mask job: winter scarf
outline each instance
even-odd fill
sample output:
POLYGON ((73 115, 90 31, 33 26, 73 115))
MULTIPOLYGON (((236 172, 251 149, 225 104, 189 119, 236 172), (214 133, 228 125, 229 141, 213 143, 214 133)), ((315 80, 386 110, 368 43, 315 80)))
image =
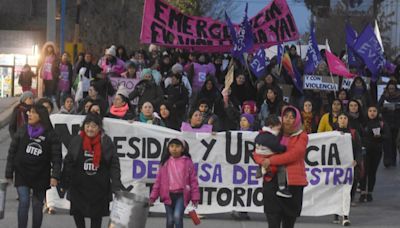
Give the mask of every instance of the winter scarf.
POLYGON ((148 119, 147 116, 146 118, 142 112, 141 112, 139 116, 139 118, 140 122, 144 123, 148 123, 152 124, 153 123, 153 119, 148 119))
POLYGON ((99 132, 96 136, 92 138, 88 137, 84 131, 81 131, 80 134, 81 138, 82 136, 83 144, 83 150, 88 152, 93 155, 93 163, 96 168, 98 168, 100 164, 101 156, 101 133, 99 132))
POLYGON ((303 124, 304 130, 308 133, 312 133, 312 125, 313 113, 311 112, 307 113, 303 111, 301 113, 303 120, 303 124))
POLYGON ((118 108, 113 105, 112 105, 110 109, 110 113, 121 118, 124 117, 129 109, 128 103, 123 106, 118 108))
POLYGON ((44 133, 45 130, 43 126, 39 124, 37 126, 33 126, 28 124, 27 129, 28 131, 28 135, 30 136, 30 139, 36 138, 44 133))

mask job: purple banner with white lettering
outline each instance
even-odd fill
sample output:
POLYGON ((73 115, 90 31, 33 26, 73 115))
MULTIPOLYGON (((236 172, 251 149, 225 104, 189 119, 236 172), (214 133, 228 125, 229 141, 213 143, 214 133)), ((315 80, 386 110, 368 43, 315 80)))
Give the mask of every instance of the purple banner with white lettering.
POLYGON ((250 68, 254 75, 258 78, 259 78, 265 74, 266 62, 266 54, 264 48, 261 48, 256 54, 250 64, 250 68))

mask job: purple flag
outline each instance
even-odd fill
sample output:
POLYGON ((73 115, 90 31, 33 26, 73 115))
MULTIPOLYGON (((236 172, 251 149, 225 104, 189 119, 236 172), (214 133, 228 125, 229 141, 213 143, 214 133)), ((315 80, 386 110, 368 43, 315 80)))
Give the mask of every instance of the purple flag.
POLYGON ((294 86, 295 86, 298 91, 302 94, 303 94, 303 87, 302 76, 297 68, 296 64, 292 64, 293 69, 294 73, 294 77, 292 78, 294 86))
POLYGON ((349 67, 354 67, 359 68, 362 66, 362 62, 363 62, 355 53, 353 49, 355 43, 357 39, 357 34, 350 24, 346 23, 345 32, 346 30, 346 43, 347 49, 348 63, 349 67))
POLYGON ((385 59, 383 55, 383 51, 371 25, 367 25, 363 32, 360 35, 354 45, 354 49, 357 54, 364 60, 364 62, 372 74, 372 81, 376 81, 380 70, 384 67, 385 63, 385 59))
POLYGON ((266 62, 266 56, 264 48, 261 48, 256 54, 250 64, 250 68, 251 70, 257 78, 259 78, 265 74, 266 62))
POLYGON ((225 13, 226 22, 232 39, 233 47, 232 52, 232 56, 240 60, 244 65, 244 59, 243 55, 246 51, 247 52, 253 48, 254 44, 253 34, 252 31, 252 27, 248 19, 247 13, 248 5, 246 2, 245 15, 242 22, 239 27, 239 31, 237 33, 228 15, 225 13))
POLYGON ((306 65, 304 71, 307 74, 313 74, 315 71, 318 65, 322 59, 321 54, 320 54, 316 40, 315 33, 314 23, 312 21, 311 26, 311 30, 308 44, 308 48, 306 58, 306 65))

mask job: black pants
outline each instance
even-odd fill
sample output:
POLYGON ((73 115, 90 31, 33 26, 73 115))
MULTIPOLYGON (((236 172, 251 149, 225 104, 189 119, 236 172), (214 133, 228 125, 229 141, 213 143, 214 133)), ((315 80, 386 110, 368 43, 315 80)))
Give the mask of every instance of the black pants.
POLYGON ((391 157, 390 155, 391 160, 391 164, 392 166, 396 166, 397 156, 397 148, 396 143, 397 137, 399 130, 398 128, 392 128, 390 129, 391 133, 391 157))
POLYGON ((382 154, 382 145, 374 147, 366 147, 367 151, 365 159, 365 174, 363 178, 361 179, 360 184, 360 189, 363 191, 373 192, 374 186, 375 186, 377 169, 378 169, 381 160, 382 154), (368 184, 368 189, 367 187, 368 184))
MULTIPOLYGON (((85 218, 81 215, 74 215, 74 220, 77 228, 85 228, 85 218)), ((90 218, 91 220, 91 228, 101 228, 102 221, 102 217, 97 217, 95 218, 90 218)))
POLYGON ((351 201, 353 202, 356 192, 359 181, 360 181, 361 171, 360 165, 357 164, 354 168, 354 177, 352 186, 351 191, 351 201))
POLYGON ((281 213, 267 213, 266 215, 268 222, 268 227, 271 228, 293 228, 296 221, 296 217, 288 216, 281 213))
POLYGON ((43 80, 44 86, 45 86, 43 95, 49 98, 50 98, 55 95, 55 80, 43 80))

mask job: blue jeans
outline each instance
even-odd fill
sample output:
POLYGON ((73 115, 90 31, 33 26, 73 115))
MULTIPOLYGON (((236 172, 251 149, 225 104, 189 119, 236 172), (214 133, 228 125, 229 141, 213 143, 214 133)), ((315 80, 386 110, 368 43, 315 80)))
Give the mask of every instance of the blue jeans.
POLYGON ((166 211, 167 222, 166 227, 169 228, 174 228, 174 224, 176 228, 183 228, 183 222, 184 208, 185 210, 184 203, 184 198, 182 193, 170 193, 171 201, 172 199, 172 204, 170 205, 165 205, 166 211))
MULTIPOLYGON (((17 191, 19 199, 18 212, 18 228, 27 228, 28 217, 30 204, 30 188, 26 186, 18 186, 17 191)), ((32 228, 40 228, 42 223, 43 214, 42 210, 43 208, 43 203, 45 196, 46 191, 44 190, 38 191, 33 189, 32 200, 32 212, 33 216, 32 223, 32 228)))

